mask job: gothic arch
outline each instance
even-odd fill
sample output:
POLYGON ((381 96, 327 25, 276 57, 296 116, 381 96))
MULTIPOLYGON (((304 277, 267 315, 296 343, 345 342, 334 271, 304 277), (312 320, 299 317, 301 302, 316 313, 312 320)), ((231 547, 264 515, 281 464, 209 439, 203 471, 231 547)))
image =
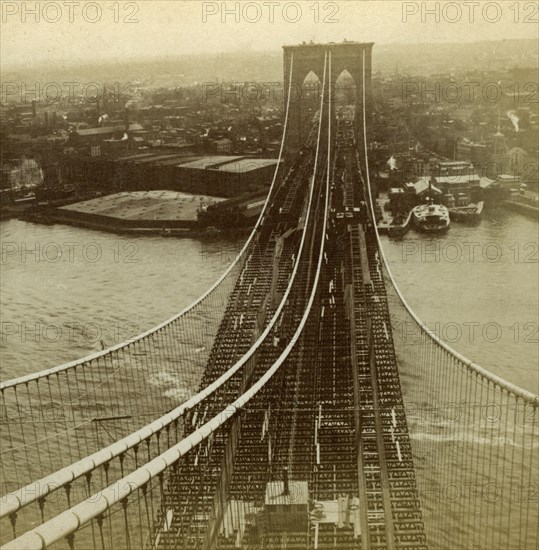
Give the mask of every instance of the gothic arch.
MULTIPOLYGON (((288 100, 288 88, 291 69, 292 71, 292 87, 286 145, 288 150, 296 150, 300 148, 306 136, 308 129, 305 115, 306 99, 301 93, 304 81, 311 72, 322 82, 324 73, 324 61, 326 52, 331 52, 331 74, 326 75, 328 80, 328 89, 334 89, 336 82, 343 73, 348 73, 355 84, 355 96, 356 106, 355 110, 356 124, 360 122, 363 105, 363 91, 365 91, 365 103, 368 110, 371 98, 371 75, 372 43, 345 42, 338 44, 304 44, 297 46, 284 46, 284 87, 285 107, 288 100)), ((331 116, 336 117, 333 111, 331 116)))

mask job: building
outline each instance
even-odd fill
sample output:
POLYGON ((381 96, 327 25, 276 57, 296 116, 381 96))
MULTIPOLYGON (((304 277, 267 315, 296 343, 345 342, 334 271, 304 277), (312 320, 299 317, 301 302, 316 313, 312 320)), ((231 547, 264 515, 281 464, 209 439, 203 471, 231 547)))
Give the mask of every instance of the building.
POLYGON ((438 198, 442 195, 442 190, 435 185, 437 181, 435 178, 423 177, 413 184, 414 189, 416 197, 423 199, 427 197, 438 198))
POLYGON ((482 174, 494 178, 498 175, 507 173, 509 168, 509 152, 504 135, 499 131, 492 137, 492 152, 487 166, 488 170, 482 174))
POLYGON ((304 532, 308 530, 309 522, 309 498, 308 483, 304 481, 294 481, 292 491, 287 488, 288 482, 275 481, 267 484, 265 499, 265 509, 267 526, 270 531, 275 533, 284 532, 304 532))
POLYGON ((489 153, 487 145, 482 143, 475 143, 465 139, 457 142, 457 148, 456 155, 458 160, 466 161, 470 163, 479 170, 488 162, 489 153))
POLYGON ((43 183, 43 172, 38 162, 33 159, 24 158, 15 160, 3 162, 1 172, 2 189, 10 189, 14 192, 35 190, 35 188, 43 183))
POLYGON ((456 198, 460 196, 463 201, 464 195, 469 202, 479 199, 480 193, 480 178, 473 164, 468 161, 439 161, 436 166, 432 183, 445 195, 451 195, 456 198))
POLYGON ((214 140, 211 142, 211 146, 214 151, 218 153, 228 153, 232 151, 232 141, 226 137, 221 139, 214 140))
POLYGON ((179 163, 169 171, 168 188, 221 197, 234 197, 246 193, 252 193, 268 188, 272 180, 278 163, 277 159, 264 159, 239 156, 208 156, 199 158, 190 162, 179 163))
POLYGON ((519 188, 521 184, 521 178, 517 175, 501 174, 496 177, 495 183, 500 186, 504 189, 512 189, 519 188))
POLYGON ((509 172, 514 175, 519 176, 524 180, 529 182, 538 180, 538 176, 537 163, 532 161, 531 158, 525 150, 519 147, 514 147, 508 151, 509 161, 509 172))
POLYGON ((128 126, 122 124, 114 126, 107 126, 92 128, 78 129, 72 132, 69 137, 70 145, 75 147, 88 146, 101 143, 108 140, 127 141, 130 133, 144 131, 144 127, 137 123, 133 123, 128 126))

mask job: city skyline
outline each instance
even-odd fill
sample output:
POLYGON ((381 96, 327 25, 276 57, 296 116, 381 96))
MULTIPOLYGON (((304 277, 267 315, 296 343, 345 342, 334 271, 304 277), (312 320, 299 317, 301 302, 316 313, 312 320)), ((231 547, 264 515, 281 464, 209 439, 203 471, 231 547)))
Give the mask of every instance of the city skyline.
POLYGON ((1 367, 0 372, 0 547, 5 550, 29 548, 193 550, 241 548, 275 550, 497 550, 539 548, 539 501, 531 497, 539 465, 539 245, 539 137, 537 0, 375 1, 0 0, 1 45, 0 112, 1 367))

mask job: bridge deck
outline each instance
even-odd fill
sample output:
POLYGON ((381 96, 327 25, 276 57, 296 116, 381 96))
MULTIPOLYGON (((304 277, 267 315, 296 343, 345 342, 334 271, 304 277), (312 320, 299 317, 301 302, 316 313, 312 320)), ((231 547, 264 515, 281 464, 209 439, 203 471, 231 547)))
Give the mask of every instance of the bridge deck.
MULTIPOLYGON (((388 308, 371 227, 359 223, 358 214, 363 196, 360 170, 356 163, 352 127, 344 124, 337 138, 338 150, 332 172, 331 218, 326 232, 321 234, 320 218, 316 218, 305 243, 309 252, 302 257, 297 280, 279 327, 261 347, 248 373, 219 392, 218 398, 191 416, 189 431, 194 429, 222 408, 268 369, 288 342, 302 315, 312 283, 315 243, 327 239, 317 296, 303 334, 286 362, 246 410, 224 431, 218 433, 173 474, 166 490, 165 507, 174 511, 170 528, 160 536, 160 547, 203 548, 213 544, 220 548, 335 548, 406 548, 424 550, 426 545, 391 333, 388 308), (284 494, 284 475, 289 482, 289 494, 284 494)), ((300 158, 277 193, 267 220, 270 230, 246 264, 231 297, 202 384, 213 382, 230 363, 218 360, 225 353, 241 357, 274 312, 272 294, 283 295, 289 281, 290 265, 295 261, 314 161, 313 138, 307 154, 300 158)), ((319 217, 325 171, 321 168, 315 186, 315 211, 319 217)), ((327 158, 323 151, 318 162, 323 166, 327 158)))
MULTIPOLYGON (((4 407, 16 404, 10 443, 23 442, 10 450, 19 488, 18 461, 24 457, 29 478, 36 479, 25 436, 39 444, 36 423, 28 421, 29 435, 22 411, 46 390, 51 400, 68 389, 70 403, 75 404, 91 390, 104 406, 114 404, 121 382, 142 388, 136 414, 113 417, 107 413, 61 432, 52 421, 37 481, 7 495, 0 517, 13 535, 6 549, 55 547, 56 542, 74 548, 140 548, 353 549, 427 549, 407 424, 438 435, 438 425, 427 426, 412 415, 406 420, 395 349, 384 278, 388 278, 394 324, 410 321, 419 329, 422 345, 410 350, 414 378, 405 395, 437 406, 441 396, 453 404, 467 396, 476 407, 500 400, 506 417, 488 434, 489 417, 470 426, 444 426, 444 442, 431 438, 414 448, 422 462, 416 473, 425 476, 425 464, 446 482, 469 480, 473 487, 492 479, 530 488, 537 468, 537 397, 480 368, 425 329, 400 292, 380 249, 368 174, 367 116, 370 91, 370 52, 362 51, 362 84, 353 122, 359 130, 361 110, 363 119, 360 148, 344 109, 334 135, 331 93, 326 93, 326 75, 331 82, 335 47, 317 53, 317 64, 324 65, 321 103, 309 138, 282 182, 276 172, 265 208, 244 248, 225 273, 206 294, 177 316, 131 341, 81 360, 1 384, 4 407), (119 431, 128 434, 88 457, 95 442, 87 440, 72 458, 73 442, 79 447, 86 427, 112 419, 120 422, 119 431), (186 382, 203 390, 179 406, 177 399, 147 383, 149 375, 161 376, 182 374, 186 382), (59 451, 67 440, 70 465, 60 471, 53 462, 49 439, 59 451), (516 413, 521 404, 528 426, 521 425, 516 413), (513 437, 510 459, 505 453, 509 436, 513 437), (148 425, 145 417, 167 413, 148 425), (492 451, 504 442, 503 454, 492 451)), ((500 548, 532 546, 538 539, 532 500, 491 502, 480 498, 470 518, 469 508, 441 506, 423 489, 431 546, 449 548, 500 548), (499 529, 500 519, 507 519, 507 527, 499 529)), ((290 52, 285 130, 289 121, 294 52, 290 52)), ((297 124, 302 110, 293 107, 297 124)))

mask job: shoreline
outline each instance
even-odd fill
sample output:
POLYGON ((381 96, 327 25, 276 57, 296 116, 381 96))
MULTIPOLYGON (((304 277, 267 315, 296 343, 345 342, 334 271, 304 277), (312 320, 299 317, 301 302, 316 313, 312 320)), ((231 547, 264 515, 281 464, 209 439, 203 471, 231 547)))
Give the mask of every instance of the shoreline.
POLYGON ((201 227, 195 221, 172 220, 137 220, 125 219, 90 213, 85 213, 41 206, 35 206, 2 218, 3 219, 11 219, 15 218, 23 221, 48 225, 62 224, 116 234, 146 235, 181 238, 199 238, 248 234, 253 228, 225 229, 219 229, 212 227, 201 227))
POLYGON ((535 207, 531 205, 514 201, 506 200, 502 202, 503 206, 509 210, 517 212, 526 216, 535 219, 537 222, 539 219, 539 208, 535 207))
MULTIPOLYGON (((180 220, 138 220, 119 218, 98 214, 67 210, 59 208, 60 204, 53 206, 27 205, 3 209, 0 220, 18 219, 24 221, 47 225, 62 224, 116 234, 143 235, 160 235, 164 237, 187 238, 204 238, 220 235, 227 236, 231 235, 238 236, 248 234, 252 229, 251 227, 231 229, 219 229, 211 226, 205 227, 200 226, 196 221, 180 220)), ((531 205, 509 200, 501 201, 501 206, 507 209, 535 220, 539 222, 539 209, 531 205)), ((380 228, 383 233, 387 232, 387 226, 380 228)))

